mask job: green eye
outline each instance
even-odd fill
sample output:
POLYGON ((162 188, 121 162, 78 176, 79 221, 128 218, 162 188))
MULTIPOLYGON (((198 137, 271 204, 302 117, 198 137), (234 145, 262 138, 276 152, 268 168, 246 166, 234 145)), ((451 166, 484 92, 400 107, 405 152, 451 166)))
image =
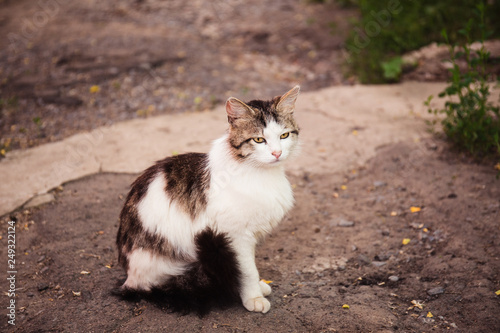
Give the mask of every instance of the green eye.
POLYGON ((257 143, 261 143, 265 142, 265 139, 261 137, 257 137, 252 139, 257 143))
POLYGON ((285 139, 290 136, 288 135, 291 133, 287 132, 282 134, 281 134, 280 138, 283 139, 285 139))

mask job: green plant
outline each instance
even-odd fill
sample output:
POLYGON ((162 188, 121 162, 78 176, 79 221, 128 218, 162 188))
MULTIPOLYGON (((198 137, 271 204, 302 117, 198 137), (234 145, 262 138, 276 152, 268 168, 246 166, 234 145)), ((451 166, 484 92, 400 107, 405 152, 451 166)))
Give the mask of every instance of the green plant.
MULTIPOLYGON (((445 28, 449 33, 449 39, 453 42, 463 42, 463 35, 457 32, 470 17, 470 13, 475 7, 478 0, 422 0, 418 1, 404 0, 388 0, 380 1, 358 0, 353 2, 359 9, 360 15, 344 45, 347 56, 347 61, 351 73, 355 74, 362 83, 382 83, 398 81, 400 77, 393 69, 397 69, 396 63, 390 63, 393 59, 407 52, 441 40, 440 31, 445 28)), ((488 1, 485 20, 496 36, 500 36, 500 0, 488 1)), ((473 26, 470 34, 475 37, 479 35, 479 27, 473 26)))
POLYGON ((18 98, 14 96, 15 97, 4 98, 0 98, 0 110, 6 109, 7 108, 17 108, 18 106, 18 98))
POLYGON ((33 123, 38 127, 40 127, 42 125, 42 121, 41 117, 37 116, 33 118, 32 119, 33 123))
POLYGON ((438 96, 442 98, 448 98, 443 109, 433 109, 429 107, 433 96, 429 97, 425 103, 429 108, 429 112, 436 114, 444 114, 445 116, 442 122, 444 132, 454 143, 474 154, 484 155, 491 153, 500 156, 500 107, 489 100, 490 94, 489 75, 485 68, 491 54, 484 48, 484 41, 488 36, 484 22, 485 6, 483 2, 476 6, 475 12, 479 20, 470 19, 465 28, 458 31, 464 38, 465 42, 458 47, 450 42, 447 32, 443 29, 441 33, 449 47, 451 68, 450 69, 451 77, 448 81, 449 85, 438 96), (480 29, 479 43, 480 47, 472 50, 471 30, 474 25, 480 29), (461 70, 456 60, 464 58, 468 68, 461 70))
POLYGON ((398 81, 402 72, 402 70, 403 62, 401 57, 397 57, 385 62, 381 62, 381 66, 383 71, 383 76, 386 80, 391 81, 398 81))
POLYGON ((35 132, 37 137, 43 137, 44 135, 44 126, 42 118, 40 116, 36 116, 32 118, 32 120, 36 127, 36 131, 35 132))
POLYGON ((348 8, 356 6, 358 4, 358 0, 336 0, 336 2, 340 4, 342 8, 348 8))

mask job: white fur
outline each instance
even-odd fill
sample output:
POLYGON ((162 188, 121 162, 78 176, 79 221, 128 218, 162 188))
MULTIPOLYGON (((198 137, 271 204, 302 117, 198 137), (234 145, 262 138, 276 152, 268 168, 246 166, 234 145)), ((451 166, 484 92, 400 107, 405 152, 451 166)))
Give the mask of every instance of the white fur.
MULTIPOLYGON (((207 210, 207 214, 220 231, 227 233, 233 241, 242 273, 242 289, 240 294, 244 305, 249 311, 266 312, 270 310, 270 304, 264 297, 263 289, 259 282, 260 278, 255 263, 255 247, 258 238, 268 234, 282 219, 286 213, 293 205, 294 200, 290 184, 286 178, 282 164, 273 162, 266 154, 276 159, 271 153, 278 145, 282 149, 289 148, 276 140, 269 140, 269 136, 264 137, 275 145, 271 147, 262 146, 257 158, 260 164, 269 161, 266 166, 256 167, 252 161, 242 163, 234 160, 229 154, 227 138, 223 137, 215 142, 210 154, 210 168, 213 174, 207 210)), ((282 151, 287 156, 289 152, 282 151)), ((265 289, 266 294, 271 292, 265 289)))
POLYGON ((183 255, 194 258, 195 254, 194 235, 196 224, 194 224, 190 216, 179 208, 177 203, 172 201, 167 195, 165 191, 166 181, 164 174, 158 174, 150 184, 147 192, 145 196, 138 205, 138 213, 145 229, 151 233, 168 239, 169 243, 183 255))
POLYGON ((272 167, 264 167, 256 168, 253 163, 242 163, 234 160, 229 152, 227 138, 223 137, 214 142, 214 146, 209 154, 210 168, 212 175, 207 211, 211 221, 216 223, 215 227, 219 230, 234 235, 244 234, 253 237, 266 235, 280 222, 284 215, 293 205, 293 195, 291 187, 285 175, 283 165, 274 162, 272 167))
MULTIPOLYGON (((185 258, 191 258, 194 262, 196 255, 196 251, 194 241, 194 236, 197 231, 201 230, 206 223, 201 224, 193 222, 189 215, 178 207, 178 204, 171 200, 165 192, 166 182, 164 174, 158 174, 152 181, 149 186, 145 196, 138 205, 138 214, 144 228, 146 230, 152 234, 161 236, 167 239, 169 244, 181 255, 185 258)), ((140 248, 133 250, 129 256, 129 261, 127 275, 127 279, 124 286, 134 289, 138 289, 149 290, 152 286, 160 284, 166 280, 169 276, 182 274, 187 264, 186 262, 175 261, 153 254, 149 251, 140 248)))
POLYGON ((124 287, 141 290, 149 291, 154 286, 165 282, 170 276, 182 274, 184 271, 187 263, 173 261, 163 256, 155 255, 150 251, 142 249, 136 249, 129 255, 129 268, 127 272, 127 279, 124 284, 124 287))
MULTIPOLYGON (((265 143, 259 144, 255 143, 255 150, 246 161, 236 161, 231 155, 227 135, 215 141, 209 155, 209 166, 211 177, 207 208, 194 221, 171 200, 165 192, 165 177, 161 173, 152 181, 145 196, 139 204, 138 209, 140 219, 145 229, 152 233, 161 235, 166 238, 171 245, 194 259, 195 255, 194 235, 207 227, 226 233, 232 240, 242 274, 241 296, 243 304, 249 311, 266 312, 270 310, 270 302, 265 298, 271 291, 271 287, 261 283, 255 263, 255 246, 258 239, 271 232, 293 205, 294 200, 291 187, 285 175, 282 162, 292 156, 298 140, 291 134, 287 139, 280 139, 280 135, 290 130, 272 121, 264 130, 265 143), (281 150, 281 156, 277 159, 272 153, 281 150)), ((136 248, 129 257, 128 277, 125 286, 146 289, 165 278, 164 276, 182 274, 186 264, 173 262, 153 255, 148 251, 136 248)))

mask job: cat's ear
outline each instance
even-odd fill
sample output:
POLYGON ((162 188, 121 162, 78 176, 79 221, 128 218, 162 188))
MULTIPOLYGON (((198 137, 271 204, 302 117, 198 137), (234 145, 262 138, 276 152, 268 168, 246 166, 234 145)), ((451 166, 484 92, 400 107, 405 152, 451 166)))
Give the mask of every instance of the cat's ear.
POLYGON ((235 121, 239 119, 246 118, 250 117, 254 115, 254 111, 247 105, 243 102, 234 97, 230 97, 226 102, 226 111, 228 118, 229 123, 234 126, 235 121))
POLYGON ((295 109, 295 103, 298 96, 300 90, 300 86, 298 85, 280 97, 279 101, 276 107, 277 110, 286 113, 292 113, 295 109))

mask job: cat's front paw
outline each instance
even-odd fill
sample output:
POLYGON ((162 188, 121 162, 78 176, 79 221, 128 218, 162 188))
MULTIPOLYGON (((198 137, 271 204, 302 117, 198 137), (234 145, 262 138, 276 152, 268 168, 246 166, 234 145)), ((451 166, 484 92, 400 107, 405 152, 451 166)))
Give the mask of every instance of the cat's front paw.
POLYGON ((260 280, 259 283, 260 288, 264 296, 267 296, 271 294, 272 290, 270 286, 265 282, 262 280, 260 280))
POLYGON ((267 313, 270 309, 271 306, 269 301, 266 298, 262 297, 255 297, 257 298, 252 298, 248 299, 243 302, 244 307, 249 311, 267 313))

